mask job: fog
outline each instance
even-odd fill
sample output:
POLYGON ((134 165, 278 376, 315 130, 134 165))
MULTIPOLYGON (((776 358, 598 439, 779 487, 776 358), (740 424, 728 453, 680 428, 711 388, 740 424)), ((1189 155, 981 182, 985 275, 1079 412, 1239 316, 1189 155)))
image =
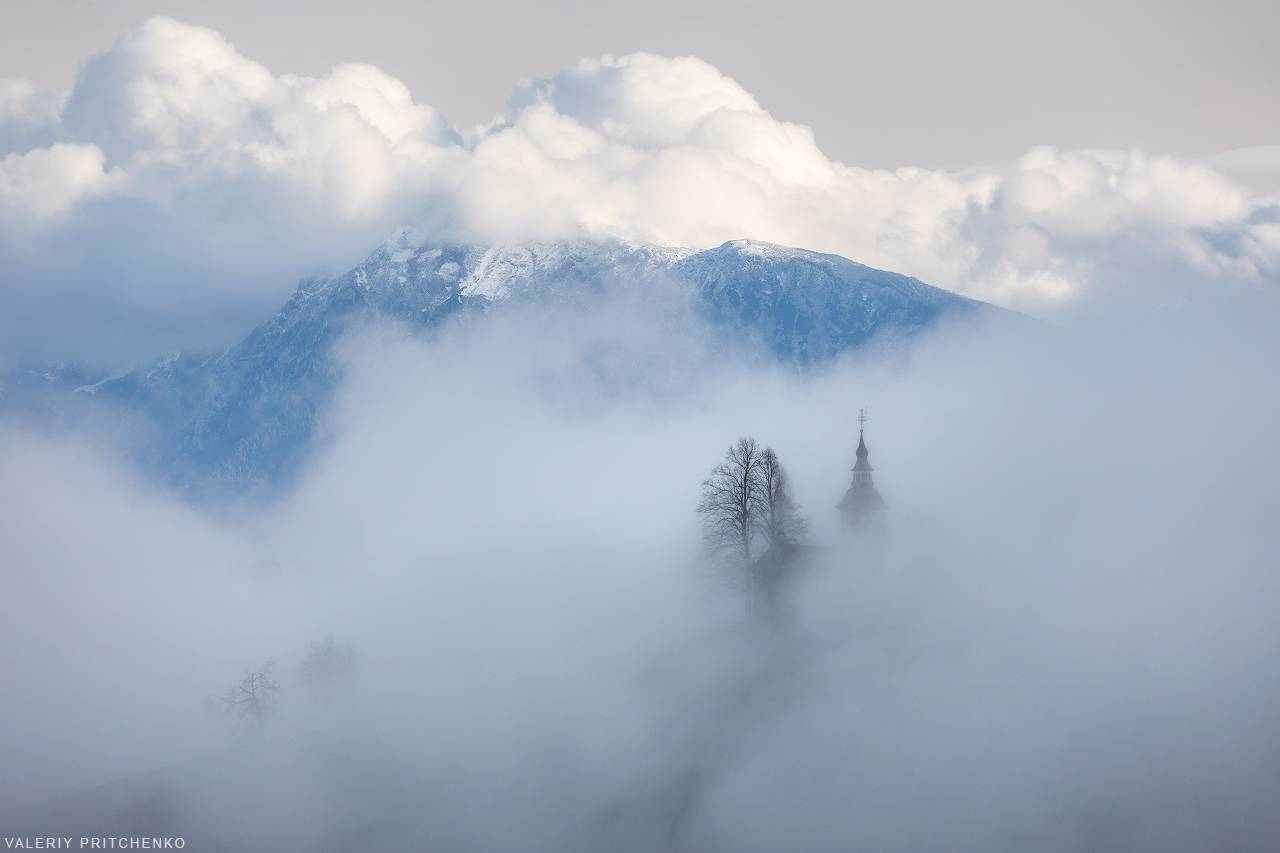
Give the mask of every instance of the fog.
POLYGON ((642 850, 1271 850, 1280 840, 1280 717, 1277 549, 1276 306, 1256 294, 1190 289, 1144 301, 1089 299, 1059 325, 947 328, 914 346, 890 343, 804 375, 754 360, 682 314, 624 300, 573 311, 513 310, 423 336, 385 325, 355 331, 343 345, 346 375, 299 484, 273 504, 193 508, 152 486, 90 433, 39 434, 11 425, 0 434, 0 679, 0 790, 6 835, 183 835, 189 849, 642 850), (785 624, 744 626, 740 596, 701 565, 696 507, 701 479, 741 434, 775 448, 813 525, 810 567, 792 585, 785 624), (835 505, 847 487, 861 407, 877 485, 891 507, 880 555, 841 551, 835 505), (207 711, 203 701, 273 659, 282 684, 260 736, 207 711), (325 696, 309 691, 298 672, 310 643, 328 637, 353 649, 351 680, 325 696))

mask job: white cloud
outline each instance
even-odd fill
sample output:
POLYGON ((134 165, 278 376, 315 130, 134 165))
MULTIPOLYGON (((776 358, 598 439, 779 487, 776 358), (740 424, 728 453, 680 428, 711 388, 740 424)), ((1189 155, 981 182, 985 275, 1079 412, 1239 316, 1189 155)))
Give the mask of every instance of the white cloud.
POLYGON ((1078 295, 1093 282, 1096 258, 1120 252, 1125 263, 1180 264, 1215 275, 1225 273, 1255 280, 1276 270, 1276 257, 1248 219, 1261 202, 1205 164, 1133 152, 1033 150, 1016 163, 953 175, 914 169, 868 171, 833 162, 824 157, 807 128, 773 119, 748 98, 679 97, 669 81, 683 68, 696 95, 707 89, 708 66, 693 59, 667 60, 642 55, 579 65, 550 81, 526 85, 508 121, 480 135, 460 196, 471 229, 493 240, 545 237, 568 230, 703 247, 744 236, 842 254, 872 265, 908 272, 940 286, 1033 310, 1078 295), (665 94, 673 112, 668 123, 654 116, 655 91, 665 94), (1217 245, 1204 231, 1239 236, 1234 246, 1217 245), (658 129, 648 136, 635 132, 637 114, 658 129))
POLYGON ((596 234, 703 248, 742 236, 837 253, 868 264, 916 275, 929 283, 1035 312, 1070 302, 1109 277, 1224 277, 1240 282, 1273 284, 1280 264, 1274 205, 1228 177, 1271 165, 1273 153, 1198 162, 1134 152, 1033 150, 1019 161, 950 174, 911 168, 871 171, 833 162, 822 153, 809 128, 775 119, 741 86, 698 58, 647 55, 584 60, 552 78, 519 82, 508 114, 463 141, 430 106, 415 103, 405 85, 370 65, 341 65, 320 79, 270 73, 210 30, 155 17, 85 64, 66 99, 11 80, 0 91, 0 137, 12 151, 0 171, 0 212, 15 230, 43 229, 44 240, 20 238, 1 248, 14 268, 38 268, 27 247, 80 241, 110 225, 115 267, 93 257, 47 289, 63 306, 66 293, 92 280, 95 300, 116 305, 116 322, 154 307, 177 269, 237 257, 235 270, 187 288, 176 311, 239 317, 232 325, 247 329, 286 294, 291 280, 320 266, 349 264, 399 221, 424 212, 436 226, 471 239, 510 241, 596 234), (119 225, 127 198, 176 231, 163 251, 173 266, 144 288, 136 278, 159 263, 153 226, 129 231, 119 225), (261 281, 274 275, 282 280, 264 291, 261 281))
POLYGON ((737 83, 695 57, 666 58, 640 53, 618 59, 608 56, 598 60, 585 59, 550 80, 521 80, 511 106, 518 113, 537 103, 549 103, 556 112, 628 144, 649 147, 686 143, 709 117, 721 112, 766 115, 752 96, 737 83))
POLYGON ((156 17, 84 66, 62 114, 63 131, 73 140, 96 143, 129 175, 131 191, 164 198, 176 193, 204 190, 217 181, 246 177, 285 179, 286 191, 314 194, 337 217, 347 219, 379 215, 390 203, 389 196, 404 189, 422 189, 422 181, 434 179, 431 167, 458 140, 431 107, 414 104, 405 85, 369 65, 341 65, 320 80, 290 75, 275 77, 266 68, 241 56, 216 32, 156 17))
POLYGON ((44 218, 65 211, 82 198, 109 193, 123 183, 124 175, 117 167, 104 172, 105 155, 97 145, 56 143, 47 148, 35 148, 25 154, 12 153, 0 160, 0 199, 26 210, 38 218, 44 218))
POLYGON ((63 99, 55 94, 23 80, 0 80, 0 157, 15 152, 26 152, 32 148, 48 144, 53 130, 59 122, 63 99))

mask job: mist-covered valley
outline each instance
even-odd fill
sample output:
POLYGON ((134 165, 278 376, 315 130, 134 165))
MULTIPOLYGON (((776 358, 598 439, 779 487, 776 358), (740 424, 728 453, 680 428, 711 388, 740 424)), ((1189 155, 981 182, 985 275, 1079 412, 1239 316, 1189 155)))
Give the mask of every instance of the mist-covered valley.
MULTIPOLYGON (((481 126, 455 124, 387 70, 334 53, 327 73, 268 68, 210 28, 155 16, 82 62, 66 92, 24 79, 0 80, 0 763, 0 832, 8 849, 181 840, 188 850, 667 851, 1270 851, 1280 848, 1279 447, 1280 290, 1280 145, 1210 153, 1028 147, 1018 159, 946 169, 861 167, 833 160, 783 103, 767 107, 725 70, 693 55, 599 54, 514 83, 505 111, 481 126), (756 492, 736 546, 713 501, 739 447, 788 472, 782 541, 756 492), (849 515, 879 501, 870 538, 849 535, 849 515)), ((834 79, 813 97, 863 134, 841 150, 904 131, 864 122, 857 87, 834 79)), ((957 42, 949 19, 907 11, 911 26, 957 42)), ((1070 49, 1059 82, 1078 88, 1081 51, 1070 49)), ((1201 51, 1178 45, 1179 69, 1206 68, 1201 51)), ((995 152, 1026 143, 982 126, 995 152)), ((945 148, 955 116, 930 117, 945 148)), ((415 51, 449 36, 436 20, 415 51)))
POLYGON ((1240 294, 1133 314, 1099 303, 1061 324, 1020 328, 970 322, 942 327, 911 347, 847 357, 807 373, 722 347, 690 316, 616 300, 553 313, 533 306, 424 333, 391 324, 369 324, 342 339, 344 378, 298 484, 273 502, 193 506, 144 477, 89 432, 6 427, 1 449, 3 582, 3 798, 6 835, 183 836, 191 849, 666 850, 1085 850, 1269 849, 1280 834, 1271 806, 1280 786, 1276 533, 1278 455, 1274 442, 1274 307, 1240 294), (741 593, 703 565, 696 512, 701 479, 742 434, 775 448, 812 523, 809 558, 786 589, 787 619, 744 624, 741 593), (841 549, 835 504, 849 483, 859 408, 867 408, 869 457, 890 510, 879 554, 841 549), (260 731, 209 709, 206 701, 270 660, 279 679, 260 731), (348 653, 330 684, 303 678, 309 647, 328 638, 348 653))

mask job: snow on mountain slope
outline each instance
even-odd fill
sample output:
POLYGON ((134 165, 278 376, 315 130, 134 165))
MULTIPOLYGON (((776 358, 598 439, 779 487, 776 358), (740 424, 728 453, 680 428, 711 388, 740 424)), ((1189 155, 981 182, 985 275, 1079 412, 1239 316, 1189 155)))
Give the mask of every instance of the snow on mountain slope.
POLYGON ((421 328, 433 328, 454 317, 479 317, 507 303, 584 304, 596 296, 629 289, 651 299, 683 299, 701 319, 765 349, 782 362, 803 368, 865 345, 876 336, 911 337, 945 316, 971 316, 980 312, 1009 313, 897 274, 872 269, 843 258, 750 241, 735 241, 704 251, 611 241, 476 247, 432 243, 402 230, 345 275, 305 280, 283 308, 238 344, 215 356, 176 355, 118 378, 76 383, 82 397, 148 418, 158 435, 154 463, 172 484, 196 492, 234 492, 282 483, 304 455, 319 415, 340 377, 332 349, 349 325, 391 319, 421 328))
POLYGON ((734 327, 754 330, 782 360, 800 365, 826 360, 848 349, 864 345, 877 334, 912 335, 945 314, 972 314, 997 308, 924 284, 913 278, 870 268, 844 258, 750 241, 735 241, 689 256, 672 266, 674 275, 696 291, 711 316, 734 327))

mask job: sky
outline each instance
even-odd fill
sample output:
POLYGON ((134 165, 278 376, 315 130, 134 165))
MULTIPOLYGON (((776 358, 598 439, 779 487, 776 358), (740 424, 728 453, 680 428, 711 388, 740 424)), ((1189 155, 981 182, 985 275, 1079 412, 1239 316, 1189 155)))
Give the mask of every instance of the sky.
POLYGON ((702 248, 741 237, 830 252, 1034 315, 1038 324, 944 324, 909 348, 846 356, 803 373, 722 350, 700 319, 675 307, 603 297, 558 313, 517 307, 423 334, 375 322, 343 339, 338 384, 294 485, 267 501, 194 506, 137 470, 105 424, 5 412, 0 432, 0 682, 15 686, 0 709, 0 814, 5 830, 43 837, 83 830, 186 832, 191 849, 333 850, 355 837, 378 849, 539 850, 1274 850, 1280 843, 1277 534, 1276 364, 1280 363, 1280 132, 1274 7, 1262 4, 991 5, 534 4, 6 3, 0 37, 0 368, 64 360, 118 373, 178 350, 215 350, 236 342, 280 307, 304 275, 346 271, 407 221, 426 240, 484 243, 614 238, 702 248), (788 619, 765 631, 743 629, 741 598, 699 560, 699 482, 742 434, 776 449, 812 522, 811 563, 787 590, 788 619), (890 508, 882 552, 841 551, 835 506, 847 485, 861 407, 877 483, 890 508), (271 660, 282 683, 261 739, 209 711, 207 701, 271 660), (353 650, 342 688, 322 696, 300 674, 309 645, 328 637, 353 650))
POLYGON ((667 56, 698 55, 738 81, 777 117, 812 127, 822 151, 843 163, 873 168, 919 167, 957 169, 1012 160, 1036 145, 1144 150, 1193 157, 1275 142, 1280 133, 1274 92, 1280 89, 1280 65, 1268 35, 1280 26, 1280 12, 1263 0, 1237 0, 1209 5, 1192 2, 973 2, 688 2, 514 2, 434 3, 381 0, 356 7, 339 2, 136 2, 132 0, 5 0, 6 28, 0 39, 0 77, 23 77, 58 90, 71 86, 77 65, 150 16, 161 14, 220 31, 244 53, 274 71, 320 76, 339 63, 370 62, 405 82, 418 100, 434 105, 458 128, 480 124, 503 112, 513 82, 523 76, 547 77, 581 58, 645 51, 667 56))

